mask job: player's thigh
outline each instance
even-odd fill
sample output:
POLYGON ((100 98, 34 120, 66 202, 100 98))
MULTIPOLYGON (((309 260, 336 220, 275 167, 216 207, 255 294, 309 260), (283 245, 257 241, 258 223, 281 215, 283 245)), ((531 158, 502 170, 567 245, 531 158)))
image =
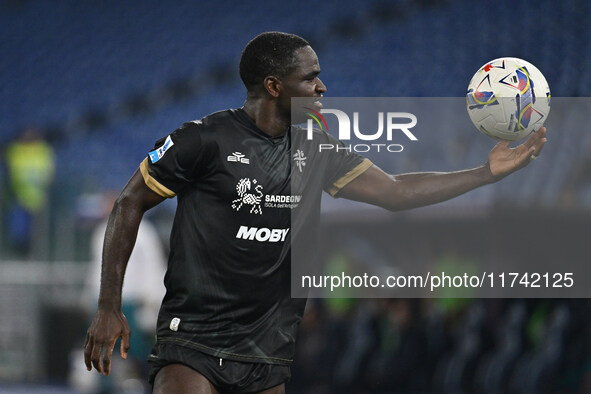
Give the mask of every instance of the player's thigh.
POLYGON ((219 394, 212 384, 201 374, 193 369, 181 364, 171 364, 160 369, 155 377, 153 387, 153 394, 219 394))

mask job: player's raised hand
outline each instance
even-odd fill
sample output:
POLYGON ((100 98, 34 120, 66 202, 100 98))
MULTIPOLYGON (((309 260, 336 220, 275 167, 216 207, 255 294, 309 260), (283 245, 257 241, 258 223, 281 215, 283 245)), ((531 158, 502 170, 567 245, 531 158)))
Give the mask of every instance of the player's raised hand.
POLYGON ((87 332, 84 348, 84 353, 85 363, 88 371, 91 371, 93 366, 100 374, 109 375, 110 371, 112 353, 117 339, 121 337, 121 346, 120 350, 122 359, 126 359, 130 344, 130 330, 126 319, 121 311, 111 310, 105 311, 99 308, 87 332), (101 349, 102 351, 102 361, 101 358, 101 349))
POLYGON ((542 127, 534 133, 522 144, 513 148, 509 147, 509 141, 501 141, 491 150, 488 156, 488 160, 491 173, 497 181, 517 170, 524 167, 539 156, 546 141, 546 128, 542 127))

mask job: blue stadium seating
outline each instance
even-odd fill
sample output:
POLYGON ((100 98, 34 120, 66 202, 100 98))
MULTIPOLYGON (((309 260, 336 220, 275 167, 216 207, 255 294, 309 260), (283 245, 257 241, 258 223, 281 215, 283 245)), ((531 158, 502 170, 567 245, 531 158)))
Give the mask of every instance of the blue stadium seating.
MULTIPOLYGON (((269 0, 257 2, 257 6, 225 0, 196 4, 188 1, 176 2, 174 6, 153 0, 136 3, 105 1, 78 2, 71 0, 58 3, 31 1, 6 5, 0 14, 1 48, 5 60, 0 63, 0 141, 9 138, 25 123, 69 125, 70 136, 57 146, 59 171, 64 177, 83 176, 97 188, 121 185, 155 140, 186 120, 198 118, 214 110, 241 105, 245 93, 237 75, 238 54, 248 40, 263 30, 291 31, 309 37, 319 54, 325 82, 330 96, 422 96, 461 97, 473 72, 486 61, 501 56, 515 56, 527 59, 543 71, 551 85, 553 96, 586 96, 591 87, 591 75, 581 72, 591 60, 591 42, 583 27, 591 24, 591 5, 573 0, 512 3, 507 0, 492 3, 463 1, 429 2, 396 1, 392 2, 314 2, 307 0, 278 4, 269 0), (77 132, 75 122, 91 110, 116 115, 103 128, 77 132), (180 101, 168 101, 163 87, 173 81, 195 81, 197 94, 180 101), (128 115, 120 108, 131 97, 147 97, 162 101, 147 114, 128 115), (230 75, 223 75, 223 85, 215 76, 215 69, 236 70, 230 75)), ((482 152, 488 141, 481 137, 477 149, 465 148, 463 158, 454 156, 454 147, 463 142, 465 130, 445 130, 446 134, 429 136, 430 142, 422 143, 418 153, 404 160, 415 163, 418 169, 454 169, 483 161, 482 152), (439 149, 444 138, 450 149, 439 149)), ((567 159, 555 168, 556 160, 548 160, 530 181, 532 188, 522 188, 517 192, 525 201, 540 193, 542 202, 551 203, 558 198, 555 190, 560 173, 569 169, 580 155, 565 154, 549 147, 545 153, 567 159)), ((491 192, 499 199, 513 194, 524 179, 516 176, 491 192)), ((583 136, 581 128, 573 124, 572 142, 583 136)))

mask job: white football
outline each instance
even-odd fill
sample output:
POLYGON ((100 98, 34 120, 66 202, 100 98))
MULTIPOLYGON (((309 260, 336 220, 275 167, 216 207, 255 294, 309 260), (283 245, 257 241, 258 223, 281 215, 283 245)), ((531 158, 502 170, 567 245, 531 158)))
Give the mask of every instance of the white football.
POLYGON ((550 111, 551 97, 549 86, 542 73, 532 64, 524 60, 517 58, 506 57, 493 60, 482 66, 474 75, 469 84, 466 97, 467 110, 471 120, 481 132, 497 140, 517 141, 523 139, 543 125, 550 111))

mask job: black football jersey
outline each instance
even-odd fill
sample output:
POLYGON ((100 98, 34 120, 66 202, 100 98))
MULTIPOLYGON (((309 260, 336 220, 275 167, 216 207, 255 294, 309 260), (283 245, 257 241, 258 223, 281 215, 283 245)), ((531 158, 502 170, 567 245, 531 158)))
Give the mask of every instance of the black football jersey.
POLYGON ((167 291, 158 318, 158 341, 172 343, 199 350, 214 356, 233 360, 288 365, 292 360, 296 331, 304 310, 306 298, 292 298, 290 291, 291 240, 301 234, 310 237, 318 222, 322 189, 335 196, 342 187, 371 166, 371 162, 345 150, 319 153, 318 144, 340 144, 334 137, 317 130, 310 141, 304 129, 292 127, 282 136, 272 137, 260 130, 243 109, 220 111, 197 121, 186 123, 168 136, 156 142, 154 149, 139 167, 147 185, 162 197, 178 197, 178 204, 170 239, 170 253, 165 281, 167 291))

